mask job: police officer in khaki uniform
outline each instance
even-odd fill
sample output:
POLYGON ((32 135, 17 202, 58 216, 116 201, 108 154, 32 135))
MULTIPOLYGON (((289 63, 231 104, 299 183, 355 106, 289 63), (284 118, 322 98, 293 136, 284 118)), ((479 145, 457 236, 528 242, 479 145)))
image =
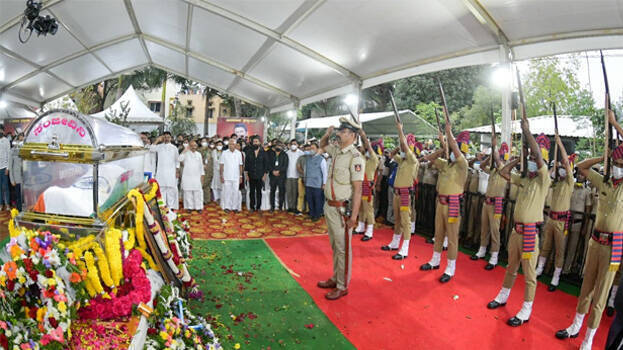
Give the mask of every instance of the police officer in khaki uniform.
POLYGON ((205 174, 204 179, 202 186, 203 190, 203 201, 204 205, 208 204, 211 200, 211 188, 210 188, 213 176, 213 171, 214 166, 212 156, 212 150, 209 146, 209 144, 204 137, 201 143, 201 147, 199 150, 200 153, 204 162, 204 170, 205 174))
POLYGON ((385 251, 397 250, 402 236, 403 242, 400 251, 391 257, 396 260, 402 260, 408 256, 409 244, 411 236, 410 219, 411 221, 411 193, 413 190, 414 174, 417 174, 419 163, 414 154, 408 146, 404 133, 402 124, 397 122, 396 125, 398 131, 400 144, 400 153, 396 155, 397 149, 393 153, 393 160, 399 164, 394 182, 394 191, 393 202, 395 229, 392 240, 389 244, 380 248, 385 251))
MULTIPOLYGON (((442 283, 446 283, 454 276, 458 251, 458 237, 461 216, 460 199, 463 193, 468 171, 468 163, 463 153, 468 151, 469 134, 465 132, 460 133, 458 139, 462 143, 460 148, 451 131, 451 124, 447 121, 445 130, 450 152, 450 160, 439 159, 444 149, 439 150, 427 157, 439 171, 437 190, 438 194, 437 199, 435 219, 435 232, 433 256, 429 262, 420 266, 420 270, 425 271, 439 268, 444 238, 448 237, 448 245, 447 266, 444 273, 438 280, 442 283)), ((443 149, 443 137, 440 132, 439 137, 443 149)))
POLYGON ((530 317, 537 284, 535 271, 538 255, 538 223, 542 221, 545 199, 551 182, 546 161, 548 157, 549 139, 542 134, 537 137, 538 143, 530 132, 528 120, 522 118, 521 125, 524 138, 527 142, 531 151, 527 166, 528 176, 523 177, 516 173, 510 174, 510 170, 520 161, 518 160, 509 163, 501 171, 501 175, 519 187, 514 214, 515 224, 508 242, 508 263, 503 285, 497 296, 487 306, 490 310, 506 305, 520 265, 523 271, 526 287, 524 297, 524 301, 520 310, 516 315, 508 320, 507 324, 514 327, 519 326, 528 321, 530 317))
POLYGON ((374 208, 374 193, 378 178, 377 171, 379 164, 379 158, 369 142, 363 129, 360 129, 360 135, 364 147, 359 151, 365 153, 365 164, 364 177, 362 185, 362 200, 359 218, 358 230, 354 230, 361 232, 365 229, 365 233, 361 240, 365 242, 371 240, 373 236, 374 225, 375 221, 374 208))
MULTIPOLYGON (((482 208, 481 221, 480 247, 477 253, 470 258, 473 260, 484 259, 489 241, 491 241, 491 247, 490 251, 491 255, 489 262, 485 267, 486 270, 492 270, 497 264, 500 245, 500 224, 503 208, 503 202, 508 181, 502 177, 499 170, 503 168, 504 164, 502 160, 506 158, 508 147, 505 148, 501 147, 498 152, 492 152, 492 154, 486 161, 482 163, 482 171, 490 175, 489 176, 485 198, 485 202, 482 208), (488 165, 492 160, 493 166, 488 165)), ((496 149, 497 139, 493 134, 492 141, 492 149, 496 149)))
POLYGON ((558 174, 553 174, 557 178, 552 187, 552 195, 550 205, 550 211, 542 235, 543 242, 536 270, 537 277, 542 273, 546 262, 552 249, 552 244, 555 248, 555 270, 548 290, 552 292, 556 290, 558 285, 565 257, 566 237, 568 233, 568 226, 570 218, 570 203, 573 190, 574 182, 572 167, 563 144, 559 137, 556 135, 556 141, 561 154, 561 163, 558 169, 558 174))
POLYGON ((343 296, 347 295, 349 282, 351 277, 352 254, 351 241, 352 229, 356 224, 361 202, 362 183, 364 176, 364 159, 354 145, 360 126, 353 121, 345 118, 340 118, 340 125, 337 133, 338 145, 329 145, 329 139, 334 129, 330 127, 320 141, 320 146, 331 158, 327 182, 324 188, 325 198, 324 213, 328 228, 330 241, 333 253, 333 275, 330 279, 318 282, 318 287, 333 289, 324 296, 330 300, 335 300, 343 296))
MULTIPOLYGON (((602 161, 602 157, 584 160, 577 165, 578 169, 597 188, 599 193, 595 226, 588 248, 584 271, 584 276, 573 323, 567 328, 557 332, 556 337, 561 339, 578 337, 585 316, 592 304, 586 334, 580 349, 587 350, 592 348, 592 341, 600 322, 610 288, 621 261, 621 254, 623 235, 623 145, 619 145, 612 153, 612 163, 611 178, 606 179, 590 167, 602 161)), ((609 120, 619 133, 623 135, 623 130, 615 120, 614 113, 610 111, 609 120)))

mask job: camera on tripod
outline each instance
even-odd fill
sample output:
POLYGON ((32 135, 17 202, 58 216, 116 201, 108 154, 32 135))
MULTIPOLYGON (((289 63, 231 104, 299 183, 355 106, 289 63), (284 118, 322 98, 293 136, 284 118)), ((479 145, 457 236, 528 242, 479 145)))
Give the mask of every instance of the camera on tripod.
POLYGON ((42 4, 40 1, 32 0, 27 0, 26 6, 22 20, 20 30, 18 34, 20 42, 25 43, 28 41, 33 31, 37 32, 37 36, 50 34, 55 35, 58 30, 58 24, 56 19, 46 15, 45 17, 40 15, 42 4))

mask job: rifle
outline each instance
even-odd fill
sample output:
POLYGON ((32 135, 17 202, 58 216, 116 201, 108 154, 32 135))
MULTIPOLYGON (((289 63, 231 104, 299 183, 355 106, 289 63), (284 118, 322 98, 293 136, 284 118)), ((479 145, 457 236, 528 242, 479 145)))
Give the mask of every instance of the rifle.
MULTIPOLYGON (((450 125, 450 121, 449 114, 446 101, 444 91, 441 82, 439 78, 437 78, 438 85, 442 102, 442 105, 445 118, 446 125, 450 125)), ((446 159, 450 159, 449 156, 449 150, 448 139, 447 141, 448 136, 446 135, 445 151, 446 159)))
POLYGON ((495 168, 497 164, 496 164, 494 155, 496 151, 493 141, 496 137, 495 120, 493 112, 493 108, 491 108, 490 113, 492 129, 492 136, 491 134, 492 139, 491 146, 490 165, 490 169, 492 172, 495 168))
POLYGON ((390 95, 390 100, 393 108, 395 120, 398 123, 402 124, 400 116, 395 102, 393 94, 390 89, 389 93, 390 95))
MULTIPOLYGON (((610 96, 609 91, 609 87, 605 65, 603 54, 601 50, 600 51, 602 70, 604 78, 605 90, 605 128, 606 134, 604 152, 604 182, 608 181, 610 177, 610 159, 609 155, 610 151, 610 146, 612 143, 613 132, 612 131, 612 127, 609 123, 609 112, 611 109, 610 96)), ((618 134, 617 136, 617 142, 618 140, 618 134)))
MULTIPOLYGON (((443 130, 441 126, 439 115, 437 108, 435 106, 435 112, 438 129, 441 134, 443 134, 445 133, 441 131, 443 130)), ((446 159, 449 159, 449 151, 447 143, 447 141, 444 145, 445 152, 444 154, 446 159)), ((441 140, 440 141, 441 143, 441 140)))
MULTIPOLYGON (((554 182, 558 182, 558 144, 556 141, 554 148, 554 182)), ((556 107, 555 103, 552 103, 553 112, 555 128, 555 135, 557 139, 559 135, 558 132, 558 125, 557 118, 556 107)))
MULTIPOLYGON (((521 176, 526 178, 527 174, 527 156, 528 158, 527 152, 528 146, 527 148, 525 137, 522 130, 521 142, 522 146, 521 155, 521 176)), ((516 71, 520 101, 522 109, 521 120, 527 120, 526 112, 526 108, 520 76, 518 68, 516 71)))

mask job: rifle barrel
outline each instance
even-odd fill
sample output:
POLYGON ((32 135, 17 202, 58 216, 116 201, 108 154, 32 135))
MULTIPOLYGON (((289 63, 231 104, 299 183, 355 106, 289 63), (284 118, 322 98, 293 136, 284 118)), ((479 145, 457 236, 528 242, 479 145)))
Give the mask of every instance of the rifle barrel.
POLYGON ((394 112, 395 120, 397 123, 401 123, 401 120, 393 94, 391 91, 389 91, 391 104, 394 112))

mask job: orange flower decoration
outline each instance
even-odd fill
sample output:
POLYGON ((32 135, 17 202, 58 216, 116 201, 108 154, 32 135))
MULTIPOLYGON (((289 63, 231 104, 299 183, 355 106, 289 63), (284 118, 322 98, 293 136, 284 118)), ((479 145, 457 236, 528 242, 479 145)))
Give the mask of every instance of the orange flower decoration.
POLYGON ((13 280, 17 278, 16 274, 17 270, 17 264, 13 261, 8 261, 10 262, 5 263, 3 267, 3 268, 7 275, 9 279, 9 280, 13 280))
POLYGON ((82 280, 80 275, 79 274, 74 272, 70 276, 70 282, 74 283, 78 283, 82 280))

